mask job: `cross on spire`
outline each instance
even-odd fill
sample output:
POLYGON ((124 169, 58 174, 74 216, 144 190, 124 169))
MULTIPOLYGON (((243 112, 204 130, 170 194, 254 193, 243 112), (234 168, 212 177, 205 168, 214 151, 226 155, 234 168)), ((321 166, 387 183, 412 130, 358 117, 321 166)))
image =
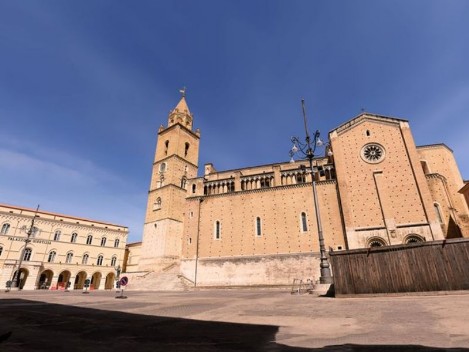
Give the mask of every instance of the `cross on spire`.
POLYGON ((178 91, 181 93, 181 94, 183 98, 186 96, 186 87, 184 86, 183 88, 178 91))

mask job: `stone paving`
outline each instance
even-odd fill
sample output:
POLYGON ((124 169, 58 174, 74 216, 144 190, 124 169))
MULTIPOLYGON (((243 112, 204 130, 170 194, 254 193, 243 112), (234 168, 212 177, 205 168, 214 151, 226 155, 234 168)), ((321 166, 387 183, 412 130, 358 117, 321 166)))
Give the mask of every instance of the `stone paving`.
POLYGON ((204 290, 183 292, 126 292, 128 299, 115 299, 116 293, 112 291, 84 294, 77 292, 28 291, 0 293, 0 351, 51 351, 57 349, 74 351, 201 351, 469 351, 469 294, 386 297, 339 298, 315 297, 311 295, 293 295, 285 291, 253 290, 204 290))

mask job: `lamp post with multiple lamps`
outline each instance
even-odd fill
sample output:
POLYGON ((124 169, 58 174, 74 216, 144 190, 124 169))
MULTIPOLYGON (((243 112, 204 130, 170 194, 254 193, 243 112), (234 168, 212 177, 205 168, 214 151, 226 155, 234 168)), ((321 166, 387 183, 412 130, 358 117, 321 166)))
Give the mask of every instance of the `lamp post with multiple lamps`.
MULTIPOLYGON (((316 148, 324 145, 320 138, 320 131, 316 130, 312 138, 311 137, 308 131, 304 99, 301 100, 302 106, 304 125, 306 135, 304 144, 298 137, 292 137, 291 139, 293 146, 290 152, 291 159, 290 162, 294 162, 293 156, 299 153, 309 161, 309 166, 311 174, 312 180, 313 200, 317 224, 319 241, 320 255, 320 284, 332 284, 332 277, 329 263, 327 258, 323 234, 316 187, 315 174, 318 170, 313 169, 313 159, 315 155, 316 148)), ((329 148, 328 155, 330 156, 332 153, 329 148)))
POLYGON ((39 209, 39 205, 38 205, 31 222, 29 230, 26 232, 27 236, 25 240, 24 239, 25 244, 23 249, 21 252, 19 260, 18 268, 15 274, 14 275, 12 282, 12 288, 14 288, 19 290, 22 288, 20 287, 21 281, 21 269, 22 263, 24 259, 25 253, 27 249, 28 244, 31 242, 31 236, 35 234, 35 230, 34 223, 37 216, 37 213, 39 209))

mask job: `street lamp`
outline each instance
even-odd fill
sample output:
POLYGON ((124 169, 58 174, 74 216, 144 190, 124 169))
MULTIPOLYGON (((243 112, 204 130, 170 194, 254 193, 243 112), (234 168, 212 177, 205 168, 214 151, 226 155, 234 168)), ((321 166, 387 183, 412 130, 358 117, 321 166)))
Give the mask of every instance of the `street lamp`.
POLYGON ((14 287, 18 289, 20 289, 20 285, 21 267, 24 257, 27 246, 31 241, 30 237, 36 232, 34 226, 35 218, 37 217, 37 213, 39 208, 39 204, 32 219, 30 227, 28 231, 27 232, 27 236, 25 240, 25 245, 21 253, 19 261, 18 268, 14 277, 13 278, 12 287, 14 287))
MULTIPOLYGON (((305 131, 306 135, 304 144, 302 143, 298 137, 292 137, 291 139, 293 146, 290 152, 291 159, 290 162, 294 162, 293 156, 298 153, 299 153, 309 161, 309 165, 311 172, 312 181, 313 199, 317 224, 320 250, 320 284, 332 284, 332 277, 329 263, 326 254, 319 207, 316 187, 315 174, 318 170, 313 169, 313 159, 316 148, 324 145, 320 138, 320 131, 316 130, 312 139, 310 136, 308 130, 305 109, 304 99, 301 99, 305 131)), ((327 155, 332 155, 330 148, 327 155)))

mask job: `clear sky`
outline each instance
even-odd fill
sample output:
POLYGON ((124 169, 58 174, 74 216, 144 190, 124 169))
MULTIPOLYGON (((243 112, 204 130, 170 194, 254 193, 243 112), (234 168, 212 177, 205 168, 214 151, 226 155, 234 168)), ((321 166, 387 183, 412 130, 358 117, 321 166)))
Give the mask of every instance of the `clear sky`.
POLYGON ((328 131, 365 110, 369 112, 409 119, 417 144, 445 143, 453 149, 464 179, 469 177, 469 1, 275 1, 184 1, 104 1, 94 0, 72 1, 0 1, 0 202, 34 208, 39 203, 44 210, 91 218, 130 226, 130 241, 140 241, 158 126, 166 124, 168 113, 179 101, 181 87, 187 86, 187 101, 194 116, 194 127, 202 129, 199 165, 210 162, 219 170, 288 160, 291 135, 304 136, 300 101, 304 96, 311 129, 320 129, 326 137, 328 131))

